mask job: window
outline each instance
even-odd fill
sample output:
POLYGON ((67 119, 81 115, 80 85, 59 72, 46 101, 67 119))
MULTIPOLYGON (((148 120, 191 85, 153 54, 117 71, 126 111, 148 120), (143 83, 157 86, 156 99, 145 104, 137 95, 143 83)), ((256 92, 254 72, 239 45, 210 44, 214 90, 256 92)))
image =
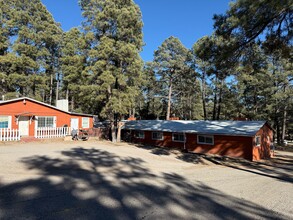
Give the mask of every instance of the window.
POLYGON ((152 140, 163 140, 163 133, 161 132, 152 132, 152 140))
POLYGON ((85 117, 83 117, 82 120, 82 128, 89 128, 89 118, 85 117))
POLYGON ((212 136, 202 135, 198 135, 197 138, 197 143, 202 144, 208 144, 213 145, 214 143, 214 137, 212 136))
POLYGON ((176 142, 184 142, 185 140, 185 135, 182 133, 173 133, 172 136, 172 140, 176 142))
POLYGON ((144 132, 142 131, 136 131, 135 133, 135 137, 140 139, 144 139, 144 132))
POLYGON ((0 128, 9 128, 9 117, 7 116, 0 116, 0 128))
POLYGON ((255 138, 255 142, 256 146, 260 146, 261 144, 261 137, 260 136, 256 136, 255 138))
POLYGON ((54 118, 53 116, 49 116, 41 117, 39 115, 38 120, 38 127, 54 127, 54 118))

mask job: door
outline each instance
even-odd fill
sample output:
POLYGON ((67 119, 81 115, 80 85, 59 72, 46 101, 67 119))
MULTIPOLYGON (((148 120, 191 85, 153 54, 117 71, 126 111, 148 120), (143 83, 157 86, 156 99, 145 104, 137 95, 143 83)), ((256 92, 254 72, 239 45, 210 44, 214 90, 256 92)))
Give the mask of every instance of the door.
POLYGON ((29 134, 29 117, 27 116, 20 116, 18 123, 20 135, 23 136, 28 136, 29 134))
POLYGON ((78 118, 71 118, 71 130, 75 129, 76 130, 77 128, 77 131, 79 127, 78 118))

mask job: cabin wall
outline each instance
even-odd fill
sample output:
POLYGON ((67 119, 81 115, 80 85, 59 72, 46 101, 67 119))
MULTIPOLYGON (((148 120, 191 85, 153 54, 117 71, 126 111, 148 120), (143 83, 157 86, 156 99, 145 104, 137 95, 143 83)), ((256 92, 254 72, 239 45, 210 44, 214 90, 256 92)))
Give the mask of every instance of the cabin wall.
POLYGON ((163 136, 164 136, 163 140, 152 140, 152 131, 144 131, 144 139, 136 138, 134 134, 135 132, 131 130, 130 136, 131 141, 137 143, 141 143, 149 145, 165 147, 173 147, 183 149, 187 149, 192 152, 198 153, 213 154, 224 156, 227 156, 239 158, 243 158, 248 160, 252 160, 252 137, 235 136, 221 135, 214 135, 214 144, 201 144, 197 143, 197 134, 189 134, 191 133, 186 134, 186 143, 182 142, 176 142, 172 141, 172 132, 163 132, 163 136))
POLYGON ((253 160, 267 159, 271 157, 271 145, 273 141, 273 132, 271 128, 266 124, 258 131, 253 139, 253 160), (258 136, 260 136, 261 140, 261 142, 259 146, 256 145, 256 139, 254 139, 258 136))
MULTIPOLYGON (((71 118, 78 118, 79 125, 80 129, 82 125, 82 118, 84 117, 89 118, 89 128, 93 128, 93 117, 76 115, 63 112, 53 108, 51 108, 47 106, 36 103, 26 99, 25 102, 23 100, 7 103, 0 105, 0 115, 6 116, 10 116, 12 117, 11 126, 12 129, 18 129, 19 127, 19 123, 16 119, 15 115, 34 116, 55 116, 56 118, 55 123, 57 128, 58 127, 62 127, 62 126, 66 125, 70 126, 71 120, 71 118)), ((34 136, 36 121, 33 119, 29 121, 29 136, 34 136)))

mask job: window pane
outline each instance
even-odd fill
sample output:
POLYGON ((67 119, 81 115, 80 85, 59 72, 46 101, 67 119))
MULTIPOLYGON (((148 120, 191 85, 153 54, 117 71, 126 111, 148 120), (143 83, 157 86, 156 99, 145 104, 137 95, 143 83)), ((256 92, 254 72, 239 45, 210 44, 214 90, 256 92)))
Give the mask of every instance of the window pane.
POLYGON ((38 127, 54 127, 54 117, 38 117, 38 127))
POLYGON ((8 128, 8 119, 9 121, 8 117, 9 116, 0 116, 0 128, 8 128))
POLYGON ((144 136, 144 132, 142 131, 136 131, 135 136, 137 138, 142 138, 143 140, 144 136))
POLYGON ((182 134, 174 133, 173 135, 173 139, 174 141, 178 141, 183 142, 184 140, 184 134, 182 134))
POLYGON ((206 143, 213 143, 213 139, 210 137, 206 137, 206 143))
POLYGON ((212 136, 199 135, 198 138, 198 143, 205 144, 213 144, 214 140, 214 137, 212 136))
POLYGON ((83 117, 82 120, 82 127, 85 128, 89 128, 89 118, 83 117))
POLYGON ((200 142, 204 143, 205 141, 205 137, 203 136, 198 136, 198 138, 199 142, 200 142))
POLYGON ((46 124, 45 119, 46 121, 45 117, 38 117, 38 127, 47 127, 45 126, 46 124))
POLYGON ((163 137, 163 133, 161 132, 153 132, 152 135, 152 139, 157 140, 161 140, 163 137))
POLYGON ((47 117, 47 122, 46 127, 53 127, 54 125, 54 121, 53 117, 47 117))

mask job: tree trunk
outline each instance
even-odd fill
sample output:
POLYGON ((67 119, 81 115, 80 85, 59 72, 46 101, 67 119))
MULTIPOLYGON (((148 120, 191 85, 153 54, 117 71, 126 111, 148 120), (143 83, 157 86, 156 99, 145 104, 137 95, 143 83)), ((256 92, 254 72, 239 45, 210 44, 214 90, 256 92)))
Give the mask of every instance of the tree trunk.
POLYGON ((114 120, 111 124, 111 128, 112 142, 115 143, 117 142, 116 135, 116 129, 115 122, 114 120))
MULTIPOLYGON (((282 127, 281 143, 284 144, 286 131, 286 127, 287 115, 287 110, 288 104, 287 104, 289 100, 287 99, 289 98, 286 98, 284 104, 283 114, 282 127)), ((286 85, 284 88, 284 93, 286 93, 286 85)))
POLYGON ((56 89, 56 104, 57 106, 57 102, 59 99, 59 74, 57 74, 57 78, 56 89))
POLYGON ((282 144, 284 144, 286 131, 286 127, 287 115, 287 104, 285 104, 284 109, 283 115, 282 126, 282 133, 281 140, 282 144))
POLYGON ((72 94, 71 103, 71 111, 74 111, 75 104, 74 101, 75 103, 74 97, 72 94))
POLYGON ((214 95, 214 99, 213 114, 213 120, 216 120, 216 116, 217 104, 217 84, 215 90, 214 95))
POLYGON ((205 76, 205 72, 203 72, 202 79, 202 102, 203 106, 204 120, 207 120, 206 103, 206 87, 205 76))
POLYGON ((169 87, 168 101, 167 112, 166 120, 169 120, 170 119, 171 105, 172 90, 172 80, 170 80, 169 87))
POLYGON ((123 122, 119 122, 118 125, 117 138, 117 142, 121 142, 121 129, 124 124, 123 122))
POLYGON ((216 116, 217 120, 220 120, 221 109, 222 97, 223 86, 224 80, 221 80, 221 86, 219 92, 219 96, 217 106, 217 118, 216 116))
POLYGON ((50 77, 50 93, 49 100, 49 104, 52 105, 52 101, 53 91, 53 74, 51 74, 50 77))
POLYGON ((69 100, 69 91, 70 90, 66 89, 66 100, 69 100))

